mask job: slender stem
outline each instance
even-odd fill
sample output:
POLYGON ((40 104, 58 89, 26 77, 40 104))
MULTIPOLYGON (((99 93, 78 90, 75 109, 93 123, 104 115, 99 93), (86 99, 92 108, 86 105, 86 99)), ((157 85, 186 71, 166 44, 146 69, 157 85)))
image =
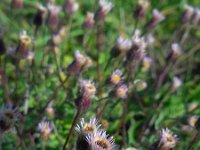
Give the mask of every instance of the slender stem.
POLYGON ((124 106, 124 111, 122 119, 123 119, 122 122, 122 126, 123 130, 122 128, 123 134, 123 148, 127 147, 126 146, 126 140, 127 142, 126 137, 126 118, 128 110, 128 99, 125 99, 124 106))
POLYGON ((200 135, 200 132, 197 132, 194 136, 187 149, 188 150, 192 150, 192 148, 195 143, 200 135))
POLYGON ((70 137, 72 134, 77 121, 80 115, 81 111, 81 105, 77 110, 76 114, 72 123, 72 125, 69 132, 66 137, 65 144, 64 142, 63 150, 66 150, 66 147, 70 138, 70 137))

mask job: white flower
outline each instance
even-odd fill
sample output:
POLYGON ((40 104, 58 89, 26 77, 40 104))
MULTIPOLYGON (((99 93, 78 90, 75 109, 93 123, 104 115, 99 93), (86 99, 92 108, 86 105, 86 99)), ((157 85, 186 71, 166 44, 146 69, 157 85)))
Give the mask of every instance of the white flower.
POLYGON ((122 36, 119 36, 117 39, 116 47, 121 51, 125 51, 125 52, 129 50, 130 49, 132 45, 132 41, 130 39, 126 39, 122 36))

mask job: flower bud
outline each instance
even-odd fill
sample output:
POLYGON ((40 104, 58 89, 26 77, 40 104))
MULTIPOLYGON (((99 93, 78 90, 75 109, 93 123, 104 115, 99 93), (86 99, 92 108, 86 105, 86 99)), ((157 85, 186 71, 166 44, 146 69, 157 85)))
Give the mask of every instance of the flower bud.
POLYGON ((194 24, 195 25, 199 25, 200 19, 200 9, 196 8, 195 7, 194 14, 192 20, 194 24))
POLYGON ((47 141, 48 140, 52 130, 52 127, 48 121, 43 121, 38 124, 38 128, 41 134, 42 139, 45 141, 47 141))
POLYGON ((90 12, 87 12, 87 15, 85 19, 84 24, 83 23, 84 28, 88 29, 92 29, 95 23, 94 17, 94 13, 90 12))
POLYGON ((46 109, 46 113, 49 118, 54 118, 55 114, 55 112, 53 108, 54 107, 48 106, 46 109))
POLYGON ((112 3, 107 1, 108 0, 99 0, 99 7, 95 14, 95 20, 104 20, 104 19, 112 8, 113 6, 113 4, 112 3))
POLYGON ((38 5, 37 8, 38 9, 33 21, 34 25, 38 28, 39 27, 45 22, 45 18, 47 14, 47 10, 44 6, 40 5, 38 5))
POLYGON ((136 9, 134 15, 135 17, 139 19, 144 17, 148 9, 150 4, 149 1, 150 0, 138 0, 138 5, 137 3, 136 9))
POLYGON ((194 13, 194 8, 188 5, 185 5, 184 7, 184 11, 182 16, 181 17, 181 23, 185 24, 186 23, 190 22, 194 13))
POLYGON ((145 81, 141 80, 137 79, 139 80, 135 80, 134 83, 135 90, 139 92, 140 91, 144 90, 147 86, 147 83, 145 81))
POLYGON ((20 10, 23 8, 23 2, 24 4, 23 0, 12 0, 11 5, 11 7, 15 9, 20 10))
POLYGON ((78 10, 79 6, 80 5, 76 2, 74 1, 76 0, 66 0, 66 2, 64 8, 65 12, 70 13, 68 14, 72 15, 78 10))
POLYGON ((196 128, 197 121, 200 119, 200 117, 195 115, 190 117, 189 116, 188 123, 192 128, 196 128))
POLYGON ((174 77, 173 80, 172 90, 175 91, 182 85, 182 82, 180 78, 176 77, 174 77))

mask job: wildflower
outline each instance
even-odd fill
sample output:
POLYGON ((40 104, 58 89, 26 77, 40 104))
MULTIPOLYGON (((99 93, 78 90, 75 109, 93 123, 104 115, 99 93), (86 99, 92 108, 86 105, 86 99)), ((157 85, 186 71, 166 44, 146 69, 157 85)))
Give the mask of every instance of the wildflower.
POLYGON ((147 23, 147 28, 151 30, 155 28, 157 24, 158 24, 163 20, 165 19, 165 16, 156 9, 153 10, 153 15, 151 20, 147 23))
POLYGON ((115 46, 112 48, 111 53, 112 56, 116 57, 122 53, 126 53, 131 47, 132 45, 132 41, 129 39, 127 39, 120 35, 117 39, 115 46))
POLYGON ((74 55, 74 61, 69 65, 68 69, 68 73, 76 75, 82 71, 84 69, 90 66, 90 64, 89 66, 90 61, 87 56, 81 53, 77 50, 74 55))
POLYGON ((48 106, 46 109, 46 113, 48 117, 53 118, 54 118, 55 114, 55 112, 52 106, 48 106))
POLYGON ((62 27, 59 31, 59 33, 62 39, 66 38, 66 35, 67 31, 66 27, 62 27))
POLYGON ((142 69, 142 71, 146 71, 149 70, 150 67, 152 63, 152 59, 150 57, 146 56, 143 58, 142 69))
POLYGON ((84 28, 89 29, 93 28, 93 27, 95 23, 94 17, 94 13, 90 12, 87 12, 87 15, 85 19, 84 24, 83 23, 84 28))
POLYGON ((193 128, 196 128, 197 121, 200 119, 200 117, 196 115, 189 117, 188 121, 189 125, 193 128))
POLYGON ((134 84, 136 91, 140 91, 144 90, 147 86, 147 83, 145 81, 138 79, 134 81, 134 84))
POLYGON ((82 94, 81 95, 86 98, 89 98, 94 96, 96 91, 96 88, 94 84, 91 80, 80 80, 79 82, 80 90, 82 94))
POLYGON ((186 23, 191 21, 193 15, 195 10, 194 9, 194 8, 188 5, 185 5, 184 8, 184 12, 182 16, 181 17, 181 22, 185 24, 186 23))
POLYGON ((137 6, 135 12, 134 16, 137 18, 143 18, 146 13, 148 9, 150 4, 149 0, 138 0, 137 6))
POLYGON ((90 122, 85 122, 84 118, 82 118, 80 122, 81 123, 77 125, 76 128, 75 128, 78 133, 85 136, 89 134, 91 134, 100 128, 101 124, 100 126, 96 118, 93 118, 88 121, 90 122))
POLYGON ((174 55, 176 56, 180 56, 181 52, 182 53, 180 45, 177 43, 172 43, 171 48, 173 52, 174 55))
POLYGON ((62 7, 54 5, 50 3, 48 3, 47 7, 49 12, 48 21, 48 25, 53 29, 55 29, 57 26, 59 22, 58 17, 59 12, 60 14, 61 8, 62 7))
POLYGON ((95 20, 103 20, 107 15, 111 9, 112 9, 113 5, 112 3, 107 1, 108 0, 99 0, 99 7, 95 15, 95 20))
POLYGON ((61 44, 62 40, 61 36, 59 35, 61 34, 55 34, 54 36, 53 34, 52 41, 53 45, 55 46, 59 46, 61 44))
POLYGON ((45 18, 47 14, 47 10, 44 6, 40 5, 38 5, 37 8, 38 9, 33 21, 34 25, 38 28, 45 22, 45 18))
POLYGON ((22 0, 12 0, 11 5, 11 7, 15 9, 20 10, 24 7, 23 6, 24 1, 22 0))
POLYGON ((96 131, 91 134, 86 136, 86 139, 90 146, 92 150, 116 150, 117 148, 117 147, 114 142, 113 137, 111 137, 108 135, 107 135, 105 131, 98 130, 96 131))
POLYGON ((112 84, 117 85, 123 80, 122 73, 122 71, 118 69, 115 69, 117 70, 113 71, 110 77, 110 80, 112 84))
POLYGON ((176 77, 173 78, 173 83, 172 88, 174 91, 178 89, 182 84, 182 82, 180 78, 176 77))
POLYGON ((74 1, 76 0, 66 0, 66 2, 64 8, 65 12, 70 13, 68 14, 72 15, 78 10, 79 6, 80 5, 76 2, 74 1))
POLYGON ((52 130, 52 128, 49 122, 47 121, 43 121, 39 123, 38 128, 42 136, 43 140, 47 141, 48 140, 52 130))
POLYGON ((16 108, 12 107, 14 106, 10 104, 3 106, 0 111, 0 137, 4 132, 8 131, 13 128, 16 124, 18 120, 19 116, 19 114, 16 108))
POLYGON ((123 84, 123 85, 118 86, 116 90, 116 96, 123 99, 127 98, 127 95, 128 89, 127 85, 123 84))
POLYGON ((199 24, 200 20, 200 9, 196 8, 195 7, 194 13, 194 17, 192 19, 194 24, 197 25, 199 24))
POLYGON ((107 120, 101 120, 101 126, 105 129, 107 129, 109 126, 109 124, 107 120))
POLYGON ((24 31, 20 33, 19 38, 19 44, 17 48, 16 52, 22 56, 23 57, 27 57, 29 53, 30 49, 30 46, 32 42, 32 40, 30 36, 28 36, 26 31, 24 31))
POLYGON ((175 136, 167 127, 166 129, 162 129, 161 131, 161 135, 160 144, 161 144, 163 149, 170 149, 175 147, 177 143, 178 139, 176 134, 175 136))
POLYGON ((146 44, 150 46, 154 44, 155 40, 154 36, 152 36, 154 35, 150 33, 145 36, 145 42, 148 43, 146 44))

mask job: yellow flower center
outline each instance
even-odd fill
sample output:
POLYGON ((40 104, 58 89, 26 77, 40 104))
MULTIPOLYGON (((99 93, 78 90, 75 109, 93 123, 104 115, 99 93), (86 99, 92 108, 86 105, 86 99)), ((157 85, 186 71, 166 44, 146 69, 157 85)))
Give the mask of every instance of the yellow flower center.
POLYGON ((119 75, 113 75, 112 77, 112 81, 115 83, 119 83, 121 78, 120 77, 119 75))
POLYGON ((118 91, 118 95, 122 96, 126 94, 126 92, 123 88, 119 88, 118 91))
POLYGON ((110 144, 109 141, 103 138, 96 138, 94 141, 94 143, 103 149, 105 149, 105 150, 110 148, 110 144))
POLYGON ((86 123, 84 127, 83 128, 84 131, 88 133, 92 132, 97 128, 93 125, 89 124, 86 123))

